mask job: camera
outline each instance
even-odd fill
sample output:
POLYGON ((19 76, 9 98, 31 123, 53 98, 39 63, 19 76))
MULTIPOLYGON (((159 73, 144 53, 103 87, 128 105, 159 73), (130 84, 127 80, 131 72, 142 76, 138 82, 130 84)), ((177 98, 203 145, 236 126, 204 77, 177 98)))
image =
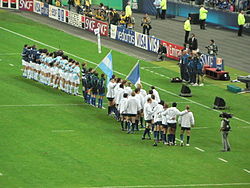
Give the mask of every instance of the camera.
POLYGON ((224 112, 220 114, 219 117, 228 119, 233 117, 233 115, 225 112, 224 112))

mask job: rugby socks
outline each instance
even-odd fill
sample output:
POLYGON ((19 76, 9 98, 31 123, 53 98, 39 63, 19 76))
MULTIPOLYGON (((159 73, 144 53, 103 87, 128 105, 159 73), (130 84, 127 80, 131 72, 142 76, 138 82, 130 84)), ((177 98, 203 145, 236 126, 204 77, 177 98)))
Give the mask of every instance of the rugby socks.
POLYGON ((163 140, 163 131, 160 131, 160 140, 163 140))
POLYGON ((150 128, 146 128, 147 132, 149 138, 151 139, 150 132, 150 128))
POLYGON ((143 121, 143 117, 140 117, 140 120, 141 128, 144 128, 143 121))
POLYGON ((171 141, 171 134, 166 135, 168 136, 168 143, 172 142, 171 141))
POLYGON ((92 99, 92 105, 95 106, 96 106, 96 98, 94 96, 92 99))
POLYGON ((163 142, 166 143, 167 142, 166 139, 166 134, 163 134, 162 137, 163 142))
POLYGON ((180 134, 180 138, 182 142, 184 139, 184 135, 182 134, 180 134))
POLYGON ((121 126, 123 132, 124 129, 124 121, 121 121, 121 126))
POLYGON ((138 131, 139 131, 139 120, 135 120, 135 130, 138 131))
POLYGON ((108 115, 112 114, 111 113, 111 106, 108 106, 108 115))
POLYGON ((175 134, 173 134, 173 138, 172 138, 174 146, 175 144, 175 134))
POLYGON ((190 136, 187 136, 187 144, 189 144, 190 138, 190 136))
POLYGON ((159 131, 156 131, 156 138, 158 143, 159 141, 159 136, 160 138, 159 131))

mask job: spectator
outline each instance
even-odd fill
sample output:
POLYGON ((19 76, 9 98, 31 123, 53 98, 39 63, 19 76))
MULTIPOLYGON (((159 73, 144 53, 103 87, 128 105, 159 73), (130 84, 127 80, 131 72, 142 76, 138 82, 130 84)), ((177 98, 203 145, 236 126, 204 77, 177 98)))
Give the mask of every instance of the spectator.
POLYGON ((167 52, 167 50, 165 46, 161 43, 160 43, 158 51, 157 61, 163 61, 165 56, 166 56, 167 52))
POLYGON ((238 15, 238 26, 239 24, 238 36, 242 36, 243 27, 245 23, 245 18, 243 10, 241 10, 238 15))
POLYGON ((148 36, 149 34, 149 32, 152 28, 151 24, 151 20, 149 16, 147 15, 149 14, 145 14, 143 18, 142 17, 141 25, 143 28, 143 34, 146 34, 146 31, 148 36))
POLYGON ((134 29, 135 22, 135 18, 133 17, 126 17, 126 28, 130 29, 134 29))
POLYGON ((130 4, 130 2, 128 2, 126 7, 125 10, 126 17, 132 17, 132 10, 130 4))
POLYGON ((210 45, 206 47, 208 51, 208 54, 212 56, 213 56, 217 55, 218 51, 218 49, 217 45, 216 45, 214 40, 212 38, 210 41, 210 45))
POLYGON ((191 31, 191 24, 190 23, 191 17, 188 17, 186 21, 184 22, 184 26, 185 36, 184 41, 187 45, 188 42, 188 39, 190 31, 191 31))
POLYGON ((57 8, 58 7, 61 7, 61 3, 60 0, 56 0, 55 4, 57 8))
POLYGON ((193 51, 197 51, 198 49, 198 42, 196 38, 195 39, 195 34, 192 33, 191 37, 189 39, 189 48, 191 52, 193 51))
POLYGON ((161 15, 161 0, 155 0, 154 3, 155 8, 156 7, 157 14, 156 12, 156 18, 157 20, 159 16, 160 19, 161 15))
POLYGON ((208 10, 205 9, 203 5, 202 5, 199 11, 200 26, 200 29, 205 30, 205 22, 207 18, 207 16, 208 10))
POLYGON ((126 15, 124 11, 121 12, 121 13, 119 22, 120 26, 126 27, 126 15))
POLYGON ((161 1, 160 5, 162 10, 161 19, 165 19, 166 15, 167 5, 167 0, 161 0, 161 1))
POLYGON ((120 17, 116 10, 111 8, 110 11, 112 12, 109 13, 110 17, 110 24, 117 25, 118 25, 118 24, 120 17))

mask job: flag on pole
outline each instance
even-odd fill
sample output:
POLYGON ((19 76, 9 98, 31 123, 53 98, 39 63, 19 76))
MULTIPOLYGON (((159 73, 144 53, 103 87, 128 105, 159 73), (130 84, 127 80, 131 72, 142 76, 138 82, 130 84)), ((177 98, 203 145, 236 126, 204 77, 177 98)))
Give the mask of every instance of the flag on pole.
POLYGON ((130 72, 126 79, 129 79, 127 80, 131 81, 132 84, 136 85, 140 83, 140 65, 138 60, 137 63, 130 72))
POLYGON ((111 50, 107 55, 101 62, 98 66, 98 67, 106 74, 107 78, 108 83, 113 74, 112 58, 111 50))

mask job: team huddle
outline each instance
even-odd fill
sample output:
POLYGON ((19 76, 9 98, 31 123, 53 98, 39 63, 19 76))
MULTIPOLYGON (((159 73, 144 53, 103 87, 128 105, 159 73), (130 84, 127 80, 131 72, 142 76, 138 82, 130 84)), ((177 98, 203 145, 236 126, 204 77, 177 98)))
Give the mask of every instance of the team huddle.
POLYGON ((34 79, 32 80, 38 81, 46 85, 50 86, 54 88, 58 88, 63 91, 70 94, 78 95, 78 91, 80 82, 80 67, 79 62, 68 58, 61 50, 50 53, 47 49, 39 49, 38 51, 35 45, 31 46, 25 45, 24 46, 22 54, 23 76, 29 79, 34 79))
POLYGON ((180 143, 182 147, 184 144, 184 132, 186 131, 187 135, 186 146, 189 146, 190 136, 190 131, 192 126, 194 126, 194 118, 193 113, 189 109, 191 108, 187 105, 185 110, 181 112, 177 109, 177 103, 172 103, 172 107, 170 107, 161 100, 159 94, 154 86, 152 86, 148 93, 143 89, 141 84, 137 84, 137 88, 133 91, 131 88, 131 84, 125 80, 118 78, 113 77, 108 84, 107 88, 107 92, 106 96, 109 102, 108 105, 108 114, 114 113, 117 120, 120 121, 122 131, 127 131, 128 134, 132 134, 136 131, 139 131, 139 124, 141 128, 145 128, 144 132, 142 136, 142 140, 146 140, 146 136, 151 140, 151 133, 155 134, 154 135, 154 142, 153 146, 157 146, 160 141, 167 145, 176 145, 176 141, 175 137, 177 125, 178 122, 181 126, 180 143))
POLYGON ((79 62, 69 58, 61 50, 50 53, 47 49, 41 49, 37 50, 35 45, 32 46, 24 45, 22 54, 23 76, 26 78, 35 80, 52 87, 57 88, 69 94, 78 95, 78 93, 80 82, 80 72, 82 72, 82 88, 84 100, 87 103, 99 108, 103 108, 103 100, 105 93, 108 101, 108 115, 114 114, 115 119, 120 122, 122 131, 127 131, 128 134, 132 134, 139 130, 139 126, 144 129, 142 140, 149 139, 151 140, 151 132, 154 136, 154 142, 153 146, 157 146, 160 141, 167 145, 176 145, 176 132, 177 124, 181 124, 180 141, 181 139, 180 145, 184 146, 184 131, 187 135, 186 146, 189 146, 191 126, 194 126, 194 117, 188 105, 182 112, 177 109, 177 103, 173 102, 171 107, 161 99, 159 93, 153 85, 148 93, 143 89, 141 84, 136 84, 136 87, 133 91, 131 82, 117 78, 113 75, 106 87, 105 80, 105 76, 103 73, 99 78, 97 70, 91 68, 87 69, 87 64, 83 62, 81 70, 79 62), (98 96, 98 105, 96 105, 96 99, 98 96), (107 86, 107 93, 105 91, 107 86))

